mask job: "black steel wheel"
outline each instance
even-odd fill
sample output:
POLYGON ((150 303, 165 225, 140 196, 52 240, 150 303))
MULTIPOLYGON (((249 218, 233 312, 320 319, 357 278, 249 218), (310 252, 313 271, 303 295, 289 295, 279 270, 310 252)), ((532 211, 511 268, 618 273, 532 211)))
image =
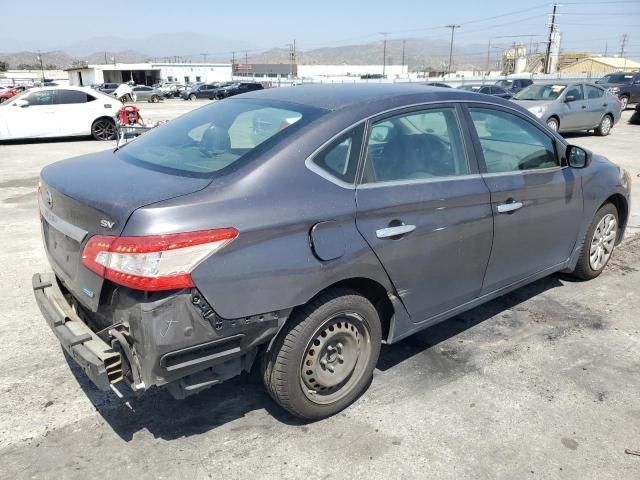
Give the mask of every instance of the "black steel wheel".
POLYGON ((378 313, 370 301, 352 290, 336 289, 317 298, 293 314, 268 351, 264 354, 262 364, 264 382, 271 396, 284 408, 297 417, 308 420, 314 420, 331 416, 353 403, 365 389, 370 380, 380 352, 381 328, 378 313))
POLYGON ((94 121, 91 128, 91 134, 94 139, 102 141, 112 140, 116 139, 117 131, 114 119, 109 118, 101 118, 94 121))

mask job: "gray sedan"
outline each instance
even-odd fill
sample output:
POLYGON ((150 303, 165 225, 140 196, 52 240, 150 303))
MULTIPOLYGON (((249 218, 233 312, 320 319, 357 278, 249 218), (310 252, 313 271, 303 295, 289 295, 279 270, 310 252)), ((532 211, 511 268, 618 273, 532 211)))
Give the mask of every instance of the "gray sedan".
POLYGON ((534 84, 524 89, 515 95, 512 100, 528 110, 555 131, 564 132, 586 130, 594 130, 597 135, 604 136, 608 135, 621 116, 621 104, 616 96, 597 85, 590 83, 561 83, 534 84))
POLYGON ((251 370, 258 370, 271 396, 290 413, 308 420, 334 415, 357 399, 371 381, 382 343, 392 343, 552 273, 565 270, 584 280, 600 275, 624 235, 629 210, 629 174, 605 158, 568 143, 525 110, 504 99, 459 90, 412 85, 373 84, 369 85, 316 85, 260 90, 206 105, 153 130, 125 146, 49 165, 41 173, 38 196, 44 241, 51 272, 33 277, 34 296, 55 337, 101 390, 121 381, 137 392, 162 386, 179 399, 251 370))
POLYGON ((138 85, 133 87, 133 91, 135 95, 137 101, 147 101, 151 103, 156 103, 164 98, 164 93, 158 89, 151 87, 143 85, 138 85))

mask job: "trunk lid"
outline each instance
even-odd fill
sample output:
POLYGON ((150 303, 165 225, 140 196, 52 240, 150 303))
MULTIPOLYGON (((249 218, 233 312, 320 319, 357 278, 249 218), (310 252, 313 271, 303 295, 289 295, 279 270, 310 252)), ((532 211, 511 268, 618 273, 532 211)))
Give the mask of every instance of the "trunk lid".
POLYGON ((42 216, 42 233, 47 256, 53 269, 66 288, 86 307, 95 312, 98 308, 103 279, 82 265, 81 260, 82 248, 91 235, 119 235, 133 211, 143 206, 195 192, 207 186, 212 179, 182 176, 142 167, 125 160, 116 152, 108 151, 63 161, 44 168, 41 174, 39 205, 42 216))

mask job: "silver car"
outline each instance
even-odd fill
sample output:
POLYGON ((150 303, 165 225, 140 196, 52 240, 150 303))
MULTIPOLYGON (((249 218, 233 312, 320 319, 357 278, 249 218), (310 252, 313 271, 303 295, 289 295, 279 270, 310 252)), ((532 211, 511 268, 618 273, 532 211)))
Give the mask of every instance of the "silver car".
POLYGON ((597 85, 590 83, 556 83, 533 84, 517 93, 511 100, 528 110, 555 131, 564 132, 586 130, 594 130, 597 136, 607 136, 621 117, 621 104, 616 96, 597 85))
POLYGON ((151 87, 143 85, 137 85, 133 87, 133 91, 135 95, 137 101, 147 101, 151 103, 156 103, 165 98, 163 92, 156 88, 151 87))

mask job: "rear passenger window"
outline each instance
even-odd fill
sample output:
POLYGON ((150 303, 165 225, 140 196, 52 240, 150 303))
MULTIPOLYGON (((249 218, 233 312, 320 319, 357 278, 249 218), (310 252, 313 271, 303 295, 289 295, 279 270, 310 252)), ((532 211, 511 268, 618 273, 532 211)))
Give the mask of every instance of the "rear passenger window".
POLYGON ((465 153, 458 118, 454 108, 442 108, 404 114, 373 124, 367 144, 365 169, 363 183, 435 178, 469 174, 469 167, 465 153))
POLYGON ((324 171, 334 177, 346 183, 354 183, 356 174, 360 147, 362 140, 362 126, 359 126, 341 136, 313 158, 312 162, 324 171))
POLYGON ((80 91, 72 90, 58 90, 57 99, 57 104, 73 104, 86 103, 88 100, 88 94, 84 92, 80 91))
POLYGON ((600 88, 591 86, 590 85, 586 85, 587 98, 590 99, 597 99, 602 97, 604 93, 604 92, 605 91, 600 88))
POLYGON ((487 173, 497 173, 548 168, 558 166, 554 145, 552 139, 530 123, 517 116, 502 111, 479 108, 469 108, 470 112, 481 146, 486 166, 487 173))

